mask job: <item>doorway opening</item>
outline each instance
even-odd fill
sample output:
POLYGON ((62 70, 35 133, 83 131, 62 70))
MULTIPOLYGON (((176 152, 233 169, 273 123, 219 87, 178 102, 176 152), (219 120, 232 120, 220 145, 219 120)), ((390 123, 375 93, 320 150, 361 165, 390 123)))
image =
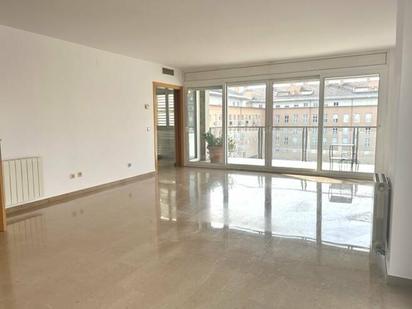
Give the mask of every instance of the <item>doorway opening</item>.
POLYGON ((182 119, 181 115, 182 107, 182 87, 155 82, 153 86, 154 98, 154 118, 155 130, 154 134, 155 138, 155 151, 156 169, 168 167, 181 166, 183 161, 182 155, 183 155, 182 147, 183 143, 181 138, 182 134, 182 119))

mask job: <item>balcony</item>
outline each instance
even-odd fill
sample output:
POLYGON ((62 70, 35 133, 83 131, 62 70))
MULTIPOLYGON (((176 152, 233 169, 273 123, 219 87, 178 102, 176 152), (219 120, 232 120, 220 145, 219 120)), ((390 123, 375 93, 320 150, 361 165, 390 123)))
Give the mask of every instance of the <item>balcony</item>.
MULTIPOLYGON (((323 131, 322 170, 373 173, 375 162, 375 152, 376 126, 325 126, 323 131)), ((318 126, 273 126, 272 131, 272 167, 311 169, 317 169, 318 126)), ((228 126, 228 137, 234 141, 235 149, 228 154, 228 164, 254 165, 261 166, 265 165, 265 141, 266 129, 262 126, 228 126)), ((222 127, 213 127, 209 129, 215 134, 220 134, 222 127)))

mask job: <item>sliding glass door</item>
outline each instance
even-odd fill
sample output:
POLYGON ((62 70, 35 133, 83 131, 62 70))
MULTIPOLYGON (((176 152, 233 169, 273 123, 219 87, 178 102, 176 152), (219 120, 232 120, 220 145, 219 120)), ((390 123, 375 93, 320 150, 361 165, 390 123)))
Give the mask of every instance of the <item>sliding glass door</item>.
POLYGON ((374 75, 370 76, 363 76, 336 78, 329 78, 325 80, 324 100, 323 141, 322 169, 326 171, 348 172, 357 173, 355 172, 372 173, 375 171, 375 162, 378 108, 379 92, 379 75, 374 75))
POLYGON ((266 83, 246 83, 248 84, 231 85, 227 87, 227 158, 228 164, 265 166, 265 144, 266 102, 266 83))
POLYGON ((357 173, 373 173, 375 169, 375 162, 379 92, 379 75, 330 78, 307 78, 277 81, 253 82, 226 84, 226 92, 220 87, 189 89, 187 93, 187 154, 189 162, 196 162, 249 167, 263 167, 270 171, 294 172, 301 170, 324 175, 342 173, 353 175, 357 173))
POLYGON ((224 164, 224 143, 222 126, 223 114, 223 94, 222 87, 215 87, 204 89, 189 89, 187 93, 187 138, 188 158, 189 162, 199 162, 217 164, 224 164))
POLYGON ((301 80, 297 81, 285 81, 273 83, 273 93, 272 142, 272 158, 271 163, 273 167, 291 168, 298 169, 310 169, 315 170, 317 167, 317 149, 319 126, 319 88, 320 84, 319 80, 301 80))

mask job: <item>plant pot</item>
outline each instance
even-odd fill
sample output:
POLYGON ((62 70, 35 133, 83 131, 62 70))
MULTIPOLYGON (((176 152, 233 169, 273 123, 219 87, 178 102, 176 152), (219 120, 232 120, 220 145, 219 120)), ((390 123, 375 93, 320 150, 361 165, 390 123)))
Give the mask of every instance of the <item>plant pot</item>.
POLYGON ((224 149, 223 145, 221 146, 214 146, 212 147, 208 146, 207 148, 209 152, 209 155, 211 163, 223 163, 224 157, 224 149))

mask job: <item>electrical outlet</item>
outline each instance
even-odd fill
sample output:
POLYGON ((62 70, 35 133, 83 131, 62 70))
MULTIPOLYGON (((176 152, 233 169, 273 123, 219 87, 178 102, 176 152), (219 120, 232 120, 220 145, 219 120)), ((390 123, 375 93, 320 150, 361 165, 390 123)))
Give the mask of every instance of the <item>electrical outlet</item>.
POLYGON ((78 172, 77 175, 77 177, 82 177, 83 176, 82 172, 78 172))
POLYGON ((71 179, 73 179, 77 176, 74 174, 70 174, 69 177, 71 179))

